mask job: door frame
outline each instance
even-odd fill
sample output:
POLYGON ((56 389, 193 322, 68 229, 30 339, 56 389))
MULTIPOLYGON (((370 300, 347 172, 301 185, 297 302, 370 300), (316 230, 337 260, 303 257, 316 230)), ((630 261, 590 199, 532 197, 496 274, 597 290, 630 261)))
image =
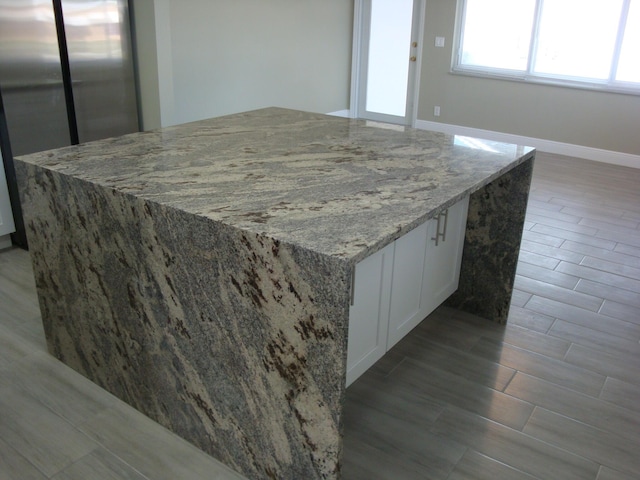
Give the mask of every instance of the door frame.
POLYGON ((412 40, 418 43, 415 51, 416 61, 409 64, 409 69, 407 95, 407 108, 405 117, 400 117, 370 112, 366 112, 364 107, 366 87, 364 83, 367 74, 363 70, 367 67, 365 55, 368 51, 369 22, 367 21, 370 14, 367 6, 370 0, 354 0, 354 19, 353 32, 350 107, 350 117, 355 118, 360 118, 404 125, 415 127, 416 122, 423 48, 423 37, 426 7, 426 0, 413 0, 412 40))

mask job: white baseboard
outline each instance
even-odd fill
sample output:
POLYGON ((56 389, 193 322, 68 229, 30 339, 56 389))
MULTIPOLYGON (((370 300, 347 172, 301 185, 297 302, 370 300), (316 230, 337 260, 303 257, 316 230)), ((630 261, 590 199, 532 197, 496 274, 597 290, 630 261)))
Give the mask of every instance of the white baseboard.
POLYGON ((344 110, 343 110, 327 113, 327 115, 350 118, 350 110, 348 109, 344 110))
POLYGON ((640 168, 640 155, 637 155, 594 148, 535 138, 497 132, 468 127, 421 120, 417 120, 415 128, 436 131, 451 134, 482 138, 503 142, 531 146, 543 152, 569 156, 606 163, 635 168, 640 168))

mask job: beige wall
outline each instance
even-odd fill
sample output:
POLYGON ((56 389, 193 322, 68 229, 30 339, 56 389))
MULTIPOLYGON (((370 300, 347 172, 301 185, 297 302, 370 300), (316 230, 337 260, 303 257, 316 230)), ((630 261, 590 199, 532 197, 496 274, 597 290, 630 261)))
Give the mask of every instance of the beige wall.
MULTIPOLYGON (((320 112, 348 109, 353 15, 353 0, 325 0, 321 2, 293 0, 133 0, 141 89, 143 128, 148 129, 273 105, 320 112)), ((631 154, 640 155, 640 96, 626 95, 454 75, 450 73, 456 6, 456 0, 427 0, 418 119, 494 131, 631 154), (434 36, 446 36, 446 48, 433 47, 434 36), (433 105, 441 106, 441 117, 433 117, 433 105)))
POLYGON ((550 86, 454 75, 450 73, 456 6, 456 0, 427 0, 421 77, 419 94, 418 119, 500 132, 632 154, 640 155, 640 96, 617 94, 550 86), (434 36, 446 36, 446 48, 434 48, 434 36), (441 106, 441 117, 433 117, 433 105, 441 106))
POLYGON ((325 113, 348 108, 349 100, 353 7, 353 0, 302 1, 298 0, 133 0, 140 74, 143 94, 141 99, 144 130, 268 106, 278 106, 325 113))

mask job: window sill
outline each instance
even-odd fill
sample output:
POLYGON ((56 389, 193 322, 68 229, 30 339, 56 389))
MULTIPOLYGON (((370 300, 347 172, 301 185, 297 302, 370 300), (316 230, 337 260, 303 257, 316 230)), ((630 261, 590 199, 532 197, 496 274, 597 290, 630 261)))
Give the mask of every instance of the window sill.
POLYGON ((449 74, 471 77, 502 80, 537 85, 543 85, 568 88, 595 91, 606 93, 610 93, 640 96, 640 87, 634 87, 622 85, 614 85, 594 83, 549 77, 541 77, 535 76, 519 75, 508 72, 502 73, 477 69, 457 68, 454 67, 450 70, 449 74))

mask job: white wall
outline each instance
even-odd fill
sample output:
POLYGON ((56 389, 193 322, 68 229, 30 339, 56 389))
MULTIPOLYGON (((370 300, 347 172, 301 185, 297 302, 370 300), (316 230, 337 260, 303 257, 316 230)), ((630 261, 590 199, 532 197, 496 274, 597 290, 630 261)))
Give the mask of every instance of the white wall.
POLYGON ((349 98, 353 12, 353 0, 182 0, 133 0, 133 6, 140 80, 143 129, 148 129, 270 106, 278 106, 324 113, 348 108, 349 98))

